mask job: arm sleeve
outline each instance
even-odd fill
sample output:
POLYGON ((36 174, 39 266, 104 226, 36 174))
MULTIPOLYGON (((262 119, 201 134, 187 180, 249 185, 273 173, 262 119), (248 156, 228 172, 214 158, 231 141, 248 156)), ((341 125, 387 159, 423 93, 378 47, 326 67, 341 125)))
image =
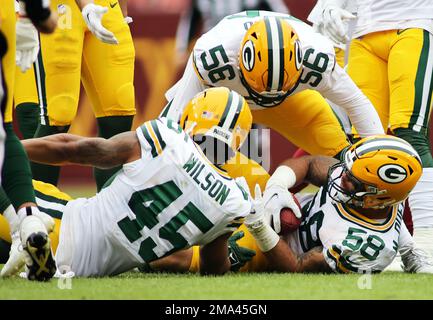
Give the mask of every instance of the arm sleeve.
POLYGON ((318 90, 323 96, 344 109, 349 117, 352 123, 361 137, 378 134, 384 134, 380 119, 373 105, 357 86, 345 71, 336 63, 334 69, 327 76, 327 80, 318 90))
POLYGON ((189 59, 184 73, 181 79, 171 88, 165 94, 166 98, 169 102, 169 108, 166 113, 166 117, 177 122, 180 120, 182 114, 184 109, 190 100, 197 94, 202 91, 206 88, 202 83, 200 79, 195 72, 191 55, 189 59))

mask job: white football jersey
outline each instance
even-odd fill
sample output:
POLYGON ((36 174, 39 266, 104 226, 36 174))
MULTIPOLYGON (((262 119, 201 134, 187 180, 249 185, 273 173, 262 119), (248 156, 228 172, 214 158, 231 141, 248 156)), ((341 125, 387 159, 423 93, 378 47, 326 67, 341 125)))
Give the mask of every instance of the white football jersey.
POLYGON ((299 229, 288 237, 288 242, 291 248, 299 255, 308 251, 317 246, 323 246, 323 255, 330 268, 336 272, 375 273, 383 271, 395 258, 399 245, 401 230, 404 226, 403 217, 404 204, 397 205, 392 207, 390 216, 382 221, 370 220, 360 215, 351 209, 331 199, 326 186, 321 188, 313 197, 299 196, 304 215, 299 229))
POLYGON ((357 18, 354 31, 353 39, 369 33, 387 30, 413 28, 421 28, 433 33, 433 1, 429 0, 356 0, 356 8, 357 18))
POLYGON ((77 276, 94 276, 115 275, 193 245, 205 245, 223 234, 233 231, 233 225, 248 214, 251 206, 248 193, 233 179, 212 165, 192 139, 171 120, 159 119, 144 123, 136 132, 141 146, 142 158, 126 164, 121 169, 96 196, 88 199, 78 199, 69 202, 63 215, 59 243, 56 258, 59 269, 64 270, 68 265, 77 276))
POLYGON ((228 87, 246 97, 252 110, 264 107, 254 103, 249 97, 248 93, 241 81, 239 67, 239 53, 242 40, 249 27, 255 22, 265 17, 279 17, 287 20, 297 33, 301 42, 302 52, 304 59, 304 70, 299 85, 291 94, 307 89, 318 89, 327 87, 329 78, 326 76, 334 69, 335 55, 332 43, 326 38, 313 30, 311 26, 289 15, 266 11, 245 11, 225 18, 212 29, 197 40, 192 54, 195 67, 198 74, 207 85, 228 87))
POLYGON ((222 20, 213 28, 198 39, 194 47, 182 78, 171 88, 166 93, 166 97, 169 102, 161 115, 178 122, 184 109, 194 96, 206 88, 220 86, 229 88, 244 96, 252 110, 273 107, 269 105, 258 105, 251 98, 241 81, 239 66, 239 54, 241 43, 246 32, 253 23, 265 17, 276 17, 287 20, 297 33, 300 40, 303 59, 303 71, 299 81, 291 91, 291 95, 307 89, 317 90, 323 96, 344 109, 359 134, 363 137, 374 134, 384 134, 379 117, 372 104, 354 83, 344 70, 336 64, 335 54, 332 42, 319 33, 314 31, 312 27, 289 15, 266 11, 245 11, 227 17, 222 20))
MULTIPOLYGON (((367 34, 380 31, 401 29, 414 28, 421 28, 433 34, 433 1, 429 0, 346 0, 342 2, 342 8, 358 16, 353 22, 352 29, 349 33, 349 38, 357 38, 367 34)), ((316 25, 320 25, 323 21, 322 13, 326 0, 319 0, 309 15, 308 20, 316 25)))

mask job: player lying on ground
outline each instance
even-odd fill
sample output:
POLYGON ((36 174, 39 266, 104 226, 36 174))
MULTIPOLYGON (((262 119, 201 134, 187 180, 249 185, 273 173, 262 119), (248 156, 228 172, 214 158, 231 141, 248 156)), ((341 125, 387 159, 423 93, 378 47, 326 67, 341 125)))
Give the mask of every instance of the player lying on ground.
POLYGON ((59 234, 59 242, 55 255, 56 262, 59 269, 70 268, 77 276, 94 276, 115 275, 193 245, 201 245, 200 271, 205 274, 222 274, 230 268, 227 250, 227 240, 239 220, 249 214, 251 206, 249 195, 240 185, 212 163, 190 137, 187 132, 194 136, 201 135, 227 145, 231 156, 240 146, 250 131, 252 117, 246 102, 240 95, 225 88, 214 88, 205 91, 193 99, 186 110, 188 119, 184 131, 173 121, 162 119, 146 122, 136 130, 118 135, 110 139, 86 138, 68 134, 60 134, 42 138, 25 140, 24 144, 31 160, 58 165, 72 163, 97 166, 105 168, 123 164, 122 168, 97 195, 89 199, 81 198, 68 202, 63 213, 59 234), (205 128, 195 121, 202 117, 207 118, 205 128))
MULTIPOLYGON (((239 262, 246 264, 239 270, 249 272, 277 271, 284 272, 369 272, 373 273, 382 271, 392 262, 398 250, 402 257, 405 271, 433 273, 433 265, 416 246, 402 220, 405 199, 420 177, 422 170, 419 157, 412 147, 403 140, 390 136, 375 136, 361 140, 345 153, 344 160, 340 162, 332 158, 316 156, 310 156, 288 160, 278 168, 267 183, 265 195, 270 201, 264 204, 259 191, 256 197, 255 214, 248 217, 240 230, 246 235, 236 243, 230 241, 239 262), (278 203, 291 195, 287 190, 291 187, 305 181, 321 187, 315 195, 296 194, 302 205, 302 221, 298 230, 281 237, 272 229, 270 224, 279 231, 280 210, 283 206, 278 203)), ((153 270, 172 271, 198 271, 199 251, 194 249, 180 252, 151 264, 153 270)))
POLYGON ((285 167, 280 167, 272 177, 272 192, 280 197, 295 183, 306 178, 317 185, 322 186, 311 201, 300 201, 305 211, 302 224, 298 232, 290 234, 287 239, 280 239, 274 230, 270 227, 268 217, 279 219, 279 210, 267 213, 260 193, 256 195, 255 204, 256 218, 244 221, 273 269, 278 271, 303 272, 316 272, 327 271, 371 273, 381 272, 395 257, 399 250, 406 271, 433 273, 433 265, 427 261, 422 261, 422 255, 418 254, 413 241, 402 220, 404 201, 417 182, 422 173, 421 161, 415 150, 404 140, 390 136, 374 136, 360 141, 347 150, 342 161, 337 164, 335 160, 324 158, 320 161, 310 157, 288 160, 285 167))

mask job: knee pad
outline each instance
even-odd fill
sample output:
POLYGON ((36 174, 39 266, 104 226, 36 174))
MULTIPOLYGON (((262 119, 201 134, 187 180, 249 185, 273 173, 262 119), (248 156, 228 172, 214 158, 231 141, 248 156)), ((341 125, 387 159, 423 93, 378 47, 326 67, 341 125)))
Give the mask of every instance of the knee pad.
POLYGON ((135 114, 135 102, 134 87, 133 83, 129 82, 124 84, 117 89, 116 95, 117 101, 117 105, 121 108, 119 116, 120 115, 128 115, 135 114))
POLYGON ((429 167, 433 167, 433 160, 430 143, 428 135, 418 132, 412 130, 408 128, 399 128, 394 130, 394 134, 398 137, 406 141, 411 144, 413 148, 417 151, 421 159, 424 168, 429 167))
POLYGON ((49 100, 48 116, 49 120, 49 126, 65 126, 70 125, 74 118, 75 118, 78 105, 78 100, 74 97, 70 95, 57 95, 49 100))

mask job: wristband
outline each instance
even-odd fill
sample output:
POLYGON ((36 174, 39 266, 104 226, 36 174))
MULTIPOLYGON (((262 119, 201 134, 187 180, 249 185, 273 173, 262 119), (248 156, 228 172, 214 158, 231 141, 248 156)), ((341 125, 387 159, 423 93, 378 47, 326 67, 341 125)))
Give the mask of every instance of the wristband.
POLYGON ((263 252, 267 252, 274 248, 277 244, 279 242, 280 238, 276 232, 266 223, 262 220, 259 221, 251 225, 247 225, 248 230, 254 237, 259 248, 263 252))
POLYGON ((296 175, 292 168, 289 167, 284 165, 282 165, 277 168, 268 181, 266 185, 266 189, 267 188, 274 185, 280 186, 286 190, 290 189, 292 187, 296 184, 296 175))

